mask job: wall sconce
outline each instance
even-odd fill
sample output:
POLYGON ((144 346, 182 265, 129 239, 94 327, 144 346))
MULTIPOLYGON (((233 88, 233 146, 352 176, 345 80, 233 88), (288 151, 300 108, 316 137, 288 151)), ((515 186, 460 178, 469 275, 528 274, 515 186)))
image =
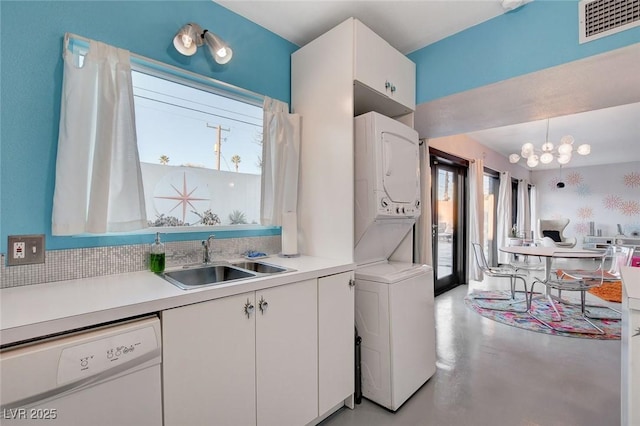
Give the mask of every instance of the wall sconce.
POLYGON ((213 59, 219 64, 225 64, 231 60, 233 53, 231 48, 220 38, 206 29, 204 30, 197 24, 193 23, 189 23, 182 26, 173 39, 174 46, 178 52, 186 56, 191 56, 195 54, 199 46, 206 45, 213 59))

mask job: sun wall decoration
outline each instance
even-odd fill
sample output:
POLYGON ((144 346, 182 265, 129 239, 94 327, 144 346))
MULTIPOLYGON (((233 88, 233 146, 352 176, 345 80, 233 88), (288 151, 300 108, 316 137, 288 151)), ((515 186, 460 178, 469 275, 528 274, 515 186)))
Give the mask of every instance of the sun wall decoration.
POLYGON ((576 192, 579 196, 583 197, 587 197, 591 195, 591 190, 589 186, 583 183, 579 183, 576 187, 576 192))
POLYGON ((582 219, 588 219, 593 217, 594 215, 593 208, 589 207, 582 207, 578 209, 577 216, 582 219))
POLYGON ((584 222, 579 222, 574 225, 574 230, 576 234, 580 234, 587 235, 590 230, 589 224, 584 222))
POLYGON ((619 209, 622 214, 626 216, 631 216, 640 215, 640 202, 632 200, 630 201, 623 201, 620 206, 619 209))
POLYGON ((175 216, 186 224, 191 224, 196 222, 201 219, 194 212, 202 211, 209 207, 211 197, 207 188, 194 173, 177 171, 166 175, 157 184, 154 191, 154 206, 158 214, 163 214, 167 216, 175 216))
POLYGON ((566 181, 567 183, 568 184, 572 186, 576 186, 582 183, 584 179, 580 172, 572 172, 567 175, 566 181))
POLYGON ((634 172, 630 172, 632 173, 626 174, 624 176, 624 185, 631 188, 636 188, 636 187, 640 188, 640 173, 634 172))
POLYGON ((621 197, 617 195, 609 194, 603 199, 603 204, 606 209, 611 210, 618 210, 623 201, 621 197))

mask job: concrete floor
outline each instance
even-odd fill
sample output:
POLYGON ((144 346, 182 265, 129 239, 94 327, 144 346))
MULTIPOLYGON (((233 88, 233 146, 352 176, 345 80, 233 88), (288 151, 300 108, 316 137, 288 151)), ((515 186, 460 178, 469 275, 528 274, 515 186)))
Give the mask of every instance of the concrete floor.
MULTIPOLYGON (((437 356, 437 370, 434 376, 395 413, 389 411, 365 399, 354 410, 342 409, 323 422, 323 426, 361 425, 372 426, 382 425, 491 426, 523 425, 562 426, 611 426, 620 424, 621 342, 553 336, 511 327, 482 317, 465 306, 463 299, 469 289, 466 284, 441 295, 436 298, 437 356)), ((502 283, 484 281, 484 283, 470 283, 471 288, 504 288, 502 283)))

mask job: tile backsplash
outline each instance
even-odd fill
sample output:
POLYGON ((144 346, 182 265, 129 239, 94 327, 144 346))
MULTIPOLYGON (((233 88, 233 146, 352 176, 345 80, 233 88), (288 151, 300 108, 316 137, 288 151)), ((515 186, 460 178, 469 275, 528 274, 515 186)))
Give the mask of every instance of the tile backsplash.
MULTIPOLYGON (((20 286, 114 274, 139 271, 148 269, 149 244, 131 245, 46 251, 45 264, 28 265, 7 267, 5 255, 1 255, 0 272, 0 288, 20 286)), ((279 253, 281 249, 281 236, 268 236, 266 237, 216 239, 211 252, 212 260, 235 258, 239 257, 248 250, 260 251, 269 254, 279 253)), ((202 246, 199 240, 176 242, 166 242, 166 267, 170 267, 202 262, 202 246)))

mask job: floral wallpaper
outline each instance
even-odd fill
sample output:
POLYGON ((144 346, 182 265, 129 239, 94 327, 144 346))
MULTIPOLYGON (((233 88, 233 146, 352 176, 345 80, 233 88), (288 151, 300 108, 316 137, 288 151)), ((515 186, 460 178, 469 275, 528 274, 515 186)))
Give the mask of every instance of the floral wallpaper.
POLYGON ((549 170, 533 171, 530 178, 538 190, 538 218, 556 219, 561 218, 569 218, 570 222, 564 232, 565 236, 576 236, 580 242, 590 231, 590 222, 594 222, 595 230, 601 230, 603 236, 614 236, 618 234, 617 224, 621 225, 623 233, 627 236, 640 237, 640 161, 620 164, 549 170), (557 182, 565 182, 564 188, 557 188, 557 182))

